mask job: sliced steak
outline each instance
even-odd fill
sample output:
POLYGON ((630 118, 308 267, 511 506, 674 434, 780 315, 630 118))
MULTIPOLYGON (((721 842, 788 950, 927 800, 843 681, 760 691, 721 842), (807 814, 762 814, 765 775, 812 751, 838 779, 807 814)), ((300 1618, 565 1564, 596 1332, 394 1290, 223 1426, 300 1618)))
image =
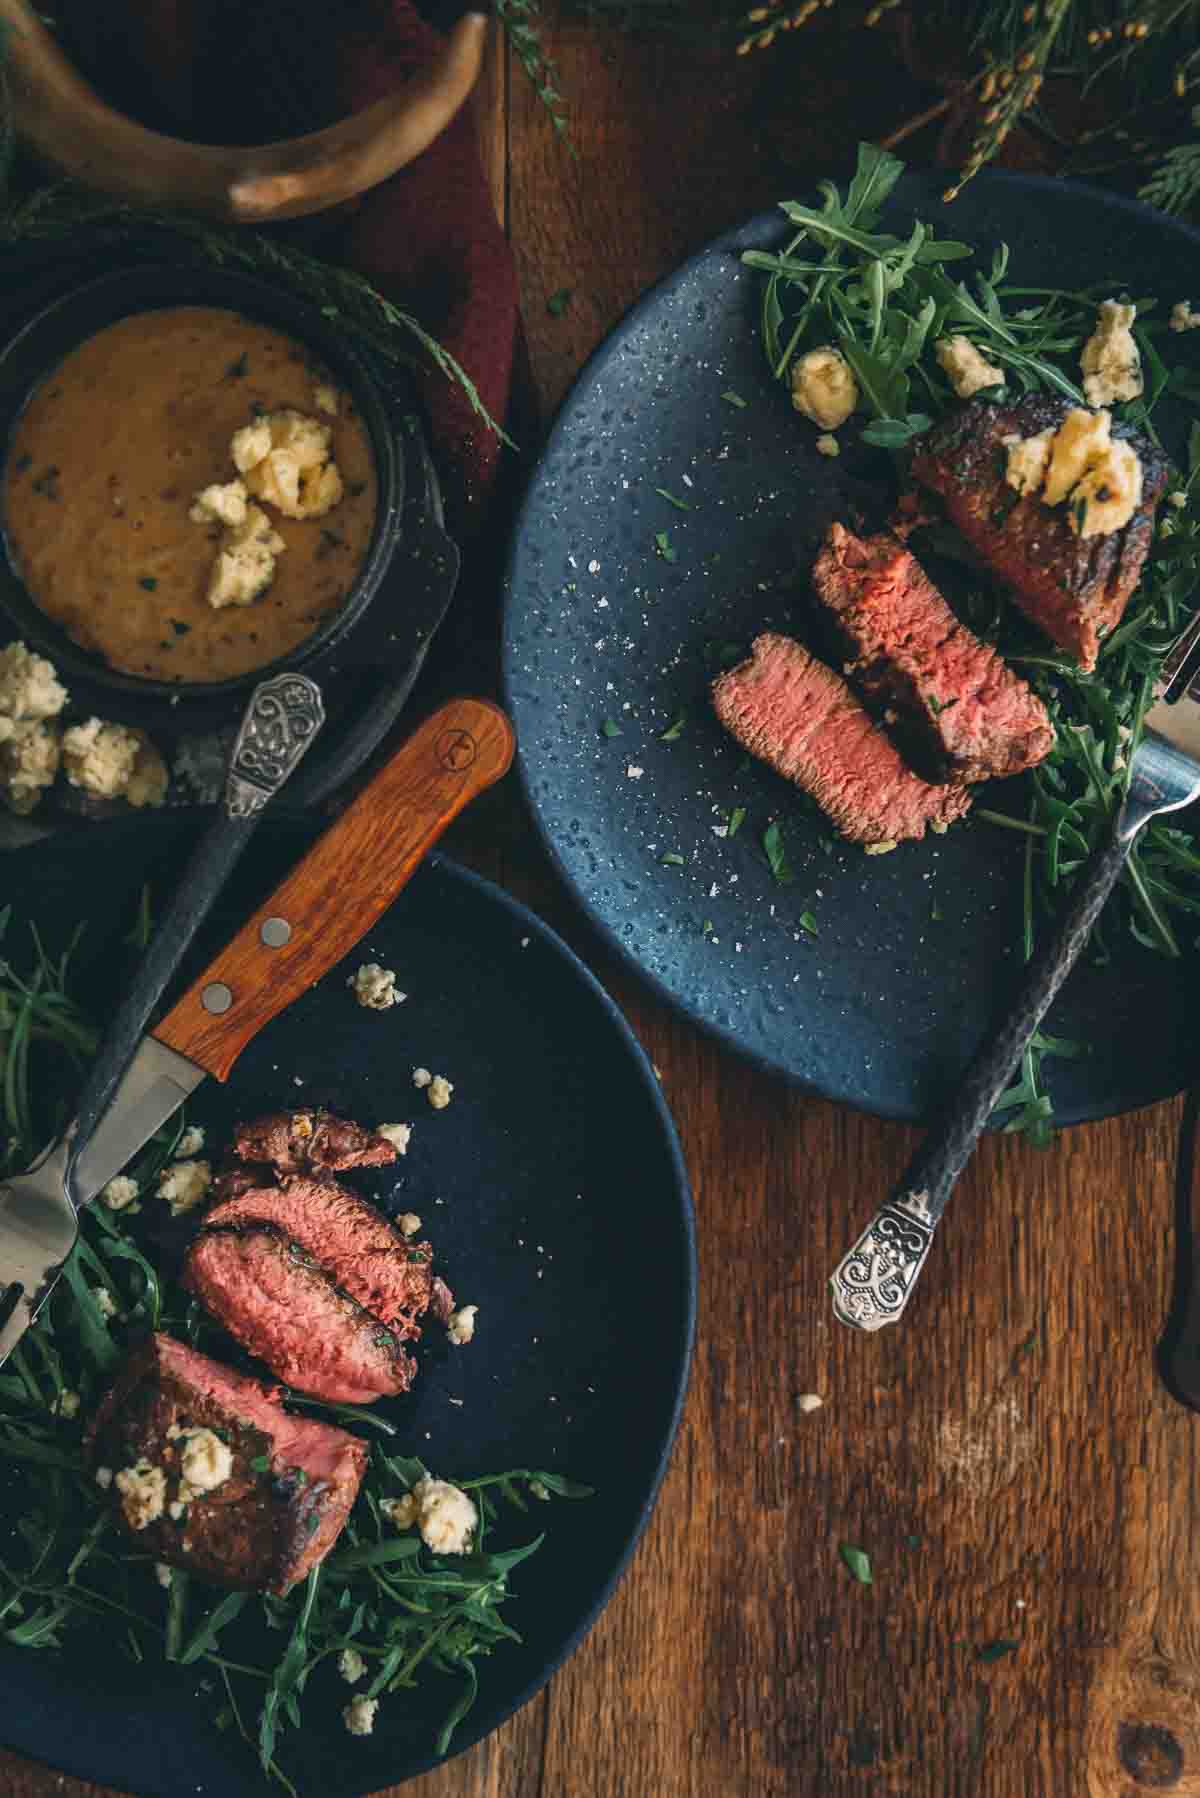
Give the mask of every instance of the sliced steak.
POLYGON ((255 1226, 244 1229, 204 1229, 191 1243, 183 1268, 182 1282, 241 1344, 282 1379, 299 1390, 334 1401, 366 1403, 407 1390, 417 1369, 395 1334, 341 1290, 313 1257, 273 1229, 255 1226))
POLYGON ((907 767, 885 733, 875 725, 843 680, 795 641, 775 633, 764 633, 753 642, 751 658, 721 676, 713 685, 714 707, 723 725, 749 751, 809 793, 845 837, 875 849, 923 836, 927 828, 943 830, 970 808, 970 796, 963 788, 926 784, 907 767))
POLYGON ((397 1149, 387 1138, 321 1109, 274 1113, 235 1127, 233 1153, 242 1162, 271 1164, 280 1175, 388 1165, 396 1161, 397 1149))
POLYGON ((204 1215, 204 1229, 259 1225, 274 1228, 306 1251, 345 1293, 402 1339, 419 1336, 418 1318, 429 1308, 432 1283, 432 1251, 429 1243, 406 1240, 373 1205, 329 1179, 285 1176, 278 1186, 255 1185, 217 1203, 204 1215))
POLYGON ((894 704, 922 738, 944 776, 960 783, 1016 774, 1041 762, 1054 743, 1054 731, 1047 711, 1032 689, 1008 668, 998 653, 960 623, 915 558, 894 536, 883 532, 863 540, 835 522, 812 571, 816 593, 833 615, 854 661, 847 669, 867 690, 894 704))
POLYGON ((1009 584, 1018 606, 1087 671, 1095 666, 1101 640, 1117 625, 1139 577, 1153 534, 1154 512, 1168 479, 1168 461, 1150 440, 1119 421, 1112 424, 1112 437, 1132 444, 1142 465, 1142 498, 1130 522, 1116 532, 1084 538, 1072 529, 1069 503, 1049 508, 1037 494, 1020 496, 1007 480, 1007 436, 1026 438, 1059 426, 1072 404, 1062 396, 1032 395, 1009 407, 973 400, 949 413, 915 442, 912 469, 915 478, 941 498, 951 520, 990 568, 1009 584))
POLYGON ((368 1447, 355 1436, 322 1422, 288 1415, 273 1399, 271 1387, 236 1373, 164 1334, 155 1334, 132 1353, 93 1416, 85 1435, 84 1452, 89 1465, 117 1474, 141 1461, 165 1474, 164 1509, 141 1529, 129 1527, 115 1479, 109 1485, 118 1517, 138 1547, 164 1563, 188 1569, 220 1584, 282 1593, 301 1580, 334 1544, 354 1503, 367 1462, 368 1447), (189 1430, 211 1429, 232 1451, 230 1475, 214 1488, 194 1494, 180 1510, 180 1462, 189 1430))

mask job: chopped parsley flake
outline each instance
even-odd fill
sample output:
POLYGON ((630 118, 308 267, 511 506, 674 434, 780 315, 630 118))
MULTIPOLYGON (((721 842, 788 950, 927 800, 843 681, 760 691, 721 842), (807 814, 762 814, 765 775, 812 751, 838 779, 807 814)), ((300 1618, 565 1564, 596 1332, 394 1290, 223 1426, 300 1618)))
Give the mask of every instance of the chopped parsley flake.
POLYGON ((669 532, 665 530, 655 533, 654 540, 655 551, 665 561, 673 563, 677 560, 678 553, 675 547, 671 544, 669 532))
POLYGON ((668 501, 672 506, 681 511, 689 511, 693 508, 688 502, 678 497, 663 487, 655 486, 654 492, 668 501))

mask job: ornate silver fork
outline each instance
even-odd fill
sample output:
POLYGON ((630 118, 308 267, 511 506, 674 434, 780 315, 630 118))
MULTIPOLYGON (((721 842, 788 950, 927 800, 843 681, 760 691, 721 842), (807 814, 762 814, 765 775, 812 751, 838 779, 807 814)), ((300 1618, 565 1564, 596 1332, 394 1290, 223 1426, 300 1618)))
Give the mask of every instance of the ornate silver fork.
POLYGON ((1030 961, 1018 993, 1003 1018, 975 1054, 951 1102, 920 1147, 895 1190, 832 1274, 833 1308, 841 1322, 870 1332, 896 1321, 907 1304, 956 1181, 1029 1042, 1084 947, 1092 927, 1117 880, 1137 834, 1153 816, 1182 808, 1200 797, 1200 611, 1165 659, 1145 733, 1132 758, 1127 790, 1109 837, 1085 869, 1059 927, 1030 961))

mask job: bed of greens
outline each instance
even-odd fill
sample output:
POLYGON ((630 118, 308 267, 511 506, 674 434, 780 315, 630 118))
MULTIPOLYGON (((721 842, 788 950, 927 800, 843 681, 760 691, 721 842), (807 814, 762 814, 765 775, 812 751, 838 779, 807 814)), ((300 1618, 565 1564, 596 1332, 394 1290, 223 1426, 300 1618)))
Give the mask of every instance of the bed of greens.
MULTIPOLYGON (((1193 609, 1200 570, 1200 377, 1176 352, 1182 340, 1168 325, 1171 307, 1183 294, 1140 296, 1118 278, 1077 291, 1020 285, 1006 245, 997 248, 986 271, 967 264, 976 250, 916 220, 906 238, 878 229, 882 209, 903 172, 902 161, 870 145, 861 145, 856 172, 844 193, 826 181, 819 208, 786 202, 781 209, 794 229, 782 252, 746 251, 742 261, 764 274, 760 336, 772 374, 785 382, 797 357, 817 345, 835 344, 855 373, 862 405, 844 429, 894 455, 901 482, 908 441, 958 401, 932 350, 939 337, 961 333, 1004 372, 1009 396, 1050 389, 1081 405, 1079 352, 1095 327, 1098 302, 1111 296, 1137 302, 1135 333, 1145 378, 1143 396, 1111 410, 1161 443, 1176 464, 1144 574, 1120 624, 1103 643, 1096 672, 1085 675, 998 596, 949 527, 916 533, 913 547, 930 562, 950 604, 1038 691, 1057 727, 1056 749, 1018 788, 1028 800, 1019 812, 977 805, 973 816, 1025 837, 1023 948, 1027 959, 1121 802, 1161 661, 1193 609)), ((1090 954, 1105 960, 1115 931, 1125 929, 1149 952, 1176 959, 1196 947, 1200 892, 1200 853, 1187 829, 1156 819, 1133 845, 1117 901, 1108 907, 1093 937, 1090 954)), ((1053 1133, 1053 1108, 1042 1073, 1045 1056, 1084 1053, 1082 1044, 1040 1034, 1026 1052, 1018 1079, 1002 1100, 1005 1126, 1045 1145, 1053 1133)))
MULTIPOLYGON (((438 1557, 413 1530, 399 1533, 380 1506, 407 1493, 429 1470, 401 1452, 395 1425, 371 1410, 296 1397, 293 1401, 371 1437, 371 1459, 355 1509, 334 1551, 286 1598, 214 1588, 176 1568, 164 1586, 153 1562, 115 1525, 110 1502, 80 1458, 85 1423, 131 1342, 158 1328, 220 1356, 219 1333, 194 1299, 160 1273, 136 1206, 116 1213, 95 1204, 82 1215, 80 1236, 52 1298, 0 1372, 0 1458, 7 1513, 18 1521, 0 1549, 0 1641, 44 1653, 91 1629, 107 1654, 117 1645, 136 1663, 170 1662, 195 1670, 216 1728, 240 1733, 266 1774, 292 1795, 300 1791, 297 1733, 319 1705, 338 1728, 337 1707, 359 1696, 388 1700, 428 1676, 418 1714, 430 1719, 430 1747, 443 1754, 476 1698, 478 1658, 520 1637, 503 1615, 510 1575, 544 1540, 531 1519, 551 1500, 590 1497, 590 1489, 553 1472, 525 1468, 455 1481, 475 1502, 481 1520, 470 1554, 438 1557), (349 1648, 363 1658, 366 1672, 336 1695, 305 1693, 312 1676, 349 1648)), ((51 958, 34 932, 32 959, 6 940, 15 927, 8 908, 0 912, 0 949, 21 962, 0 959, 0 1175, 26 1167, 65 1119, 46 1095, 68 1091, 97 1048, 98 1032, 72 995, 72 947, 51 958)), ((187 1126, 180 1114, 126 1171, 149 1194, 187 1126)), ((145 892, 130 938, 144 943, 151 921, 145 892)))

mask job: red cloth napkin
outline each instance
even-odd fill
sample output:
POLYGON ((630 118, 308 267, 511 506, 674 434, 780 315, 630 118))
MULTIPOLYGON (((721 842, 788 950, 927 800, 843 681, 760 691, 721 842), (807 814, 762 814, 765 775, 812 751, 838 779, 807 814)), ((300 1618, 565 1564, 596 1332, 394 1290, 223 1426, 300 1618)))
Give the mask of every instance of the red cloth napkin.
MULTIPOLYGON (((438 36, 408 0, 111 0, 73 0, 61 10, 64 44, 88 77, 116 106, 160 130, 202 141, 254 143, 310 131, 394 91, 430 55, 438 36)), ((492 418, 503 421, 507 412, 518 320, 515 270, 481 170, 472 108, 468 104, 421 158, 355 201, 281 231, 317 254, 357 269, 422 323, 467 370, 492 418)), ((446 494, 449 526, 459 536, 479 527, 497 472, 500 441, 476 415, 461 387, 434 368, 420 378, 435 457, 446 494)))

